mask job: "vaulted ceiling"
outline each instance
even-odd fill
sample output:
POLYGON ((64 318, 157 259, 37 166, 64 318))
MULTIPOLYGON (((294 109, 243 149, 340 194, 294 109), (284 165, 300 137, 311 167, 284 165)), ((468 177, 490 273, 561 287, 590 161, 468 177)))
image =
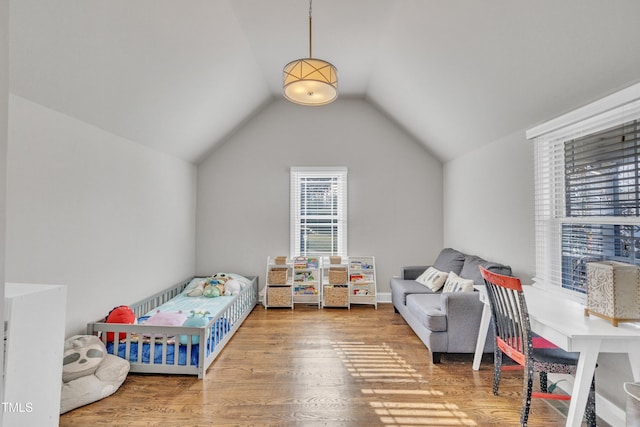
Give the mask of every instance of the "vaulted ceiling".
MULTIPOLYGON (((444 161, 568 111, 634 83, 640 81, 640 0, 316 0, 313 4, 313 55, 338 66, 340 97, 360 97, 373 103, 444 161)), ((128 139, 195 163, 260 109, 281 95, 282 67, 291 60, 308 56, 308 0, 12 0, 10 6, 10 91, 15 94, 128 139)))

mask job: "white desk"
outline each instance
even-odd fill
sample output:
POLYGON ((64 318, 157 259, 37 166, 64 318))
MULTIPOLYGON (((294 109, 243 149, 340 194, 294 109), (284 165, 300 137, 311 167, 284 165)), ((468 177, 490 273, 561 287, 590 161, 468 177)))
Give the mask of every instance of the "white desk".
MULTIPOLYGON (((580 353, 567 419, 566 426, 580 426, 583 418, 590 386, 599 352, 627 353, 629 358, 635 382, 640 380, 640 327, 630 323, 621 323, 616 328, 607 321, 597 317, 584 315, 584 308, 581 304, 561 298, 554 298, 552 294, 532 286, 523 286, 532 330, 565 350, 580 353)), ((481 293, 481 299, 485 304, 473 366, 474 371, 479 368, 491 314, 483 285, 477 288, 481 293)))

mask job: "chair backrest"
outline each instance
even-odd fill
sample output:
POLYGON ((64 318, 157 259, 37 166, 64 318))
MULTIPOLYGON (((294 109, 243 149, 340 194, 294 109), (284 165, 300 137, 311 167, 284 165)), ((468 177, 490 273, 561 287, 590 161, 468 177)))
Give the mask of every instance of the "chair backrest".
POLYGON ((516 277, 500 275, 479 267, 486 286, 487 294, 489 298, 494 324, 496 343, 502 352, 520 365, 525 366, 526 360, 532 356, 532 339, 529 318, 520 280, 516 277))

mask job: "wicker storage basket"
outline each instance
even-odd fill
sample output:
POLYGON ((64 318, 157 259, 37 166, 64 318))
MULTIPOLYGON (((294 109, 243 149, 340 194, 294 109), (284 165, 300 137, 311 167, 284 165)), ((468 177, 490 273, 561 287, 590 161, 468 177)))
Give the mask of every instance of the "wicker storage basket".
POLYGON ((348 287, 344 286, 343 287, 325 286, 324 289, 324 306, 347 306, 349 301, 348 287))
POLYGON ((340 256, 331 256, 329 257, 330 261, 330 264, 340 264, 342 261, 342 257, 340 256))
POLYGON ((347 282, 347 270, 343 268, 342 269, 334 268, 330 268, 328 273, 329 277, 329 283, 332 284, 343 284, 347 282))
POLYGON ((268 277, 268 284, 287 284, 288 268, 273 268, 269 270, 268 277))
POLYGON ((273 287, 269 286, 267 293, 267 306, 281 306, 286 307, 291 306, 292 302, 292 293, 291 287, 287 286, 279 287, 273 287))
POLYGON ((275 259, 275 264, 278 265, 282 265, 286 264, 286 261, 287 257, 285 256, 276 256, 275 259))

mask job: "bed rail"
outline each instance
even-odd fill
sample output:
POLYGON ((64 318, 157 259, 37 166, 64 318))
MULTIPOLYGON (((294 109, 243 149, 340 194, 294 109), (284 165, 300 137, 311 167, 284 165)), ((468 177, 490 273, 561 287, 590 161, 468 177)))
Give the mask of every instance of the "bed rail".
MULTIPOLYGON (((244 288, 236 297, 232 299, 202 327, 162 326, 111 324, 104 323, 105 319, 87 324, 87 334, 100 336, 108 351, 130 361, 131 367, 130 372, 197 375, 200 379, 204 378, 207 369, 231 338, 255 306, 258 298, 258 276, 247 276, 252 280, 250 285, 244 288), (115 340, 108 341, 107 332, 113 332, 115 340), (180 336, 186 344, 180 344, 180 336)), ((164 290, 130 306, 138 318, 144 315, 179 294, 192 279, 164 290)))

